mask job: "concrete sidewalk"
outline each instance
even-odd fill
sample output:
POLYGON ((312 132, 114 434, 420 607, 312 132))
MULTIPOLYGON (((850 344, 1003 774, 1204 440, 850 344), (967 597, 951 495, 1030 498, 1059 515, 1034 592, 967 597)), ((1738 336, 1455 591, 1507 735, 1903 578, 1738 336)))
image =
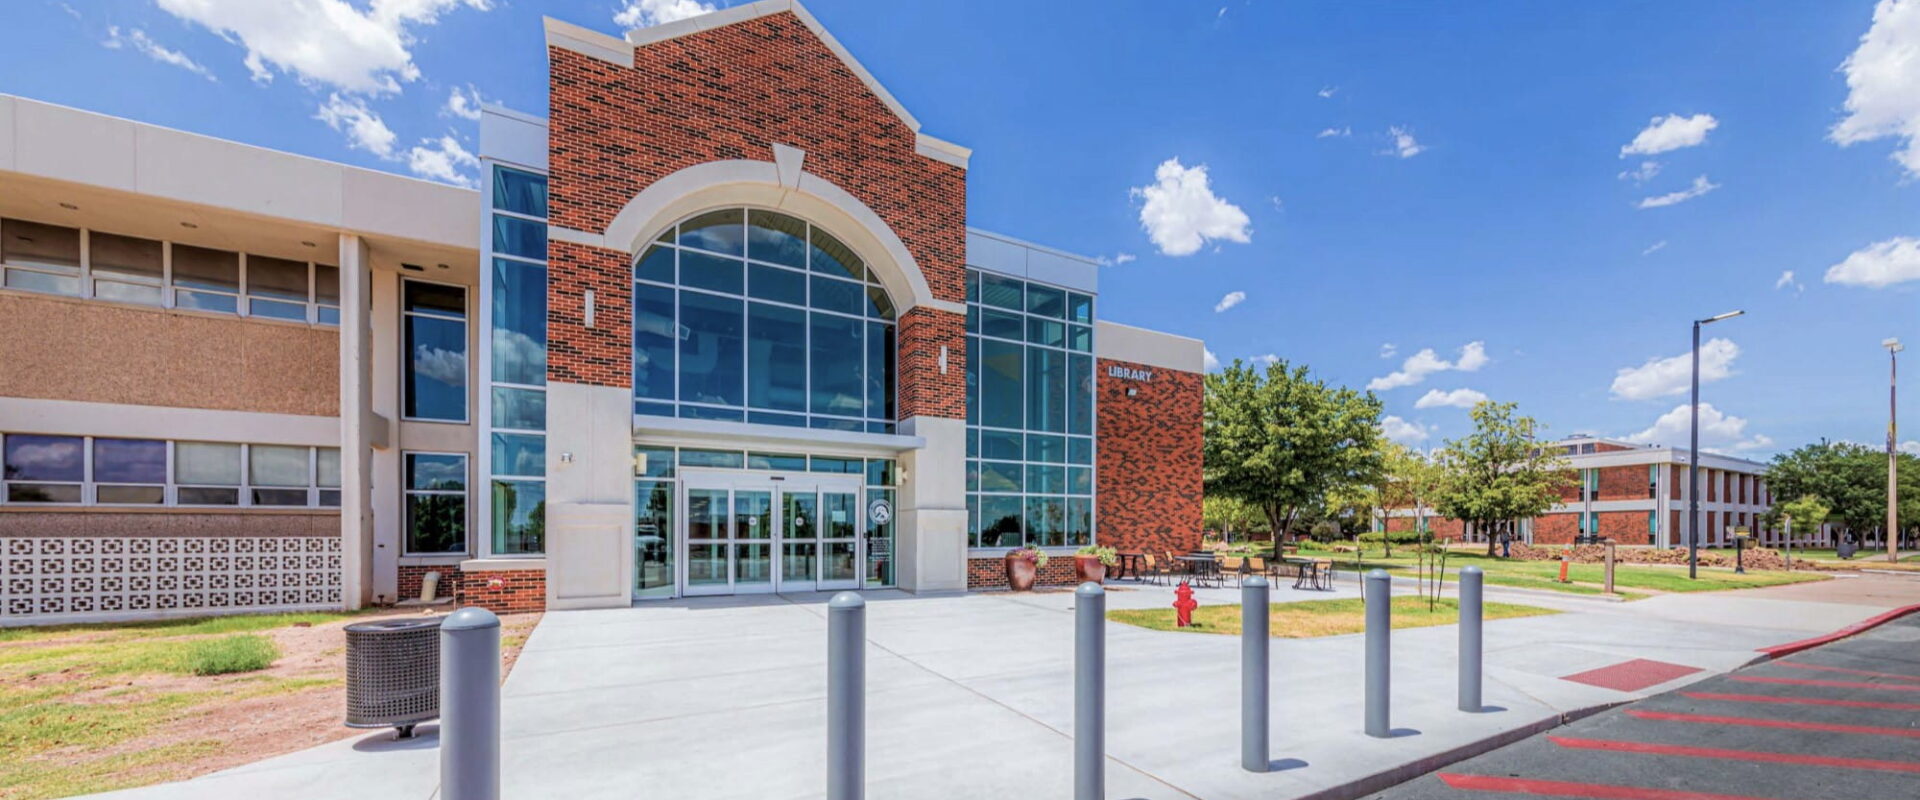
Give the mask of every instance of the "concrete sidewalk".
MULTIPOLYGON (((1394 637, 1394 739, 1361 735, 1361 636, 1274 641, 1274 756, 1283 768, 1259 775, 1238 769, 1238 643, 1236 637, 1160 632, 1109 624, 1108 787, 1111 798, 1292 798, 1333 789, 1575 711, 1652 694, 1746 664, 1760 647, 1806 638, 1920 599, 1920 578, 1839 578, 1819 586, 1662 596, 1627 604, 1487 590, 1489 598, 1559 608, 1564 614, 1488 622, 1486 714, 1456 712, 1453 626, 1397 631, 1394 637), (1646 658, 1702 671, 1628 693, 1565 680, 1562 676, 1646 658)), ((825 594, 683 601, 613 610, 550 613, 533 634, 504 689, 504 783, 508 798, 810 798, 824 794, 825 594)), ((869 591, 868 794, 878 798, 1062 797, 1071 795, 1073 594, 1064 592, 927 596, 869 591)), ((385 733, 325 745, 190 781, 107 795, 124 798, 431 798, 438 782, 435 737, 394 744, 385 733)), ((1165 607, 1173 600, 1168 588, 1125 585, 1109 592, 1110 608, 1165 607)), ((1334 593, 1275 590, 1276 601, 1355 596, 1354 581, 1344 579, 1334 593)), ((1199 590, 1203 604, 1237 602, 1237 590, 1199 590)))

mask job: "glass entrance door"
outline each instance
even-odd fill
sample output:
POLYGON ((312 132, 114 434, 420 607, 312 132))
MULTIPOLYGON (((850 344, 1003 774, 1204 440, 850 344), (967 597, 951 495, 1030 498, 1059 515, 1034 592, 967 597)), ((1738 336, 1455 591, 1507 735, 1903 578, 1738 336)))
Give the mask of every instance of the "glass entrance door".
POLYGON ((684 595, 701 595, 853 589, 860 588, 863 552, 862 519, 858 481, 821 480, 819 476, 796 475, 803 480, 784 481, 771 477, 712 476, 689 476, 685 490, 684 595))

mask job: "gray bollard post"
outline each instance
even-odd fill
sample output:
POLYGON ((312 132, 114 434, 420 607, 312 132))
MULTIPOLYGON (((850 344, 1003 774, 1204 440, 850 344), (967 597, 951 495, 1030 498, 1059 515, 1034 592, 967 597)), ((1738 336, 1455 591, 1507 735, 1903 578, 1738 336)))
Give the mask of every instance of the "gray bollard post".
POLYGON ((1264 577, 1254 576, 1242 582, 1242 694, 1241 715, 1242 767, 1250 772, 1268 772, 1270 763, 1269 722, 1270 702, 1270 672, 1269 583, 1264 577))
POLYGON ((828 605, 828 695, 827 800, 861 800, 864 796, 864 696, 865 600, 854 592, 843 592, 833 596, 828 605))
POLYGON ((471 606, 458 609, 444 619, 440 627, 440 798, 447 800, 499 800, 500 791, 500 624, 498 617, 484 608, 471 606))
POLYGON ((1459 625, 1458 706, 1461 711, 1478 713, 1482 709, 1483 597, 1483 570, 1476 566, 1466 566, 1459 571, 1459 625))
POLYGON ((1104 725, 1105 647, 1104 626, 1105 590, 1099 583, 1085 581, 1076 590, 1074 757, 1075 800, 1104 800, 1104 725))
POLYGON ((1365 606, 1365 733, 1370 736, 1384 738, 1390 735, 1389 691, 1390 687, 1390 576, 1382 569, 1375 568, 1367 573, 1364 580, 1365 606))

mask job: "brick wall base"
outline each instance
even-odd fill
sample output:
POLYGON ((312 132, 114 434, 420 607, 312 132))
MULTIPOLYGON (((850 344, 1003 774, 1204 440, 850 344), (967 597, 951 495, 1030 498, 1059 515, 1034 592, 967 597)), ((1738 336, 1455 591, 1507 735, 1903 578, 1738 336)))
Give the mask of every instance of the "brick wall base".
MULTIPOLYGON (((1000 557, 987 558, 972 558, 968 560, 968 587, 969 591, 994 590, 1007 590, 1009 586, 1004 565, 1005 559, 1000 557)), ((1046 566, 1039 570, 1035 582, 1035 587, 1070 587, 1078 584, 1072 556, 1056 556, 1050 558, 1046 566)))
POLYGON ((398 569, 398 585, 396 601, 415 600, 419 598, 425 574, 429 572, 437 572, 441 575, 436 591, 436 598, 445 598, 457 596, 462 587, 462 574, 457 564, 445 565, 401 565, 398 569))
POLYGON ((481 606, 497 614, 545 611, 545 570, 527 569, 523 570, 496 570, 462 573, 456 601, 459 606, 481 606))

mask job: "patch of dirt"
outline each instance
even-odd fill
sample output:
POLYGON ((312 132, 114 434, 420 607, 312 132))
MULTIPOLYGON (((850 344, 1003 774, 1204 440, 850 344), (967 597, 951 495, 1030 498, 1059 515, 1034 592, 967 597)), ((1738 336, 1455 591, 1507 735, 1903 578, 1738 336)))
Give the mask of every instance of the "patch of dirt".
MULTIPOLYGON (((93 678, 99 685, 71 698, 75 702, 127 702, 172 692, 203 693, 207 696, 150 733, 109 747, 77 752, 56 750, 37 757, 67 762, 76 759, 95 760, 171 746, 206 743, 197 756, 135 769, 115 777, 140 784, 182 780, 369 732, 344 726, 345 626, 381 618, 424 615, 420 610, 386 609, 323 624, 285 627, 258 632, 272 638, 283 655, 267 670, 247 674, 206 677, 163 675, 116 676, 105 680, 93 678), (264 678, 324 682, 292 689, 264 678)), ((502 616, 502 678, 508 674, 527 637, 543 615, 531 613, 502 616)))

